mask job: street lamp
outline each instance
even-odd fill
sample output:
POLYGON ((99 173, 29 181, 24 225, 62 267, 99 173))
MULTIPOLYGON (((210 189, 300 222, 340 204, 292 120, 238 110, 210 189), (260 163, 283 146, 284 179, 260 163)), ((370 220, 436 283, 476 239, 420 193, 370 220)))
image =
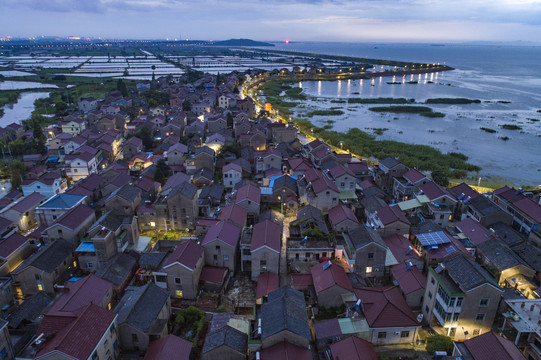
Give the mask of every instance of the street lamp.
POLYGON ((340 146, 342 150, 343 148, 343 141, 340 141, 340 146))

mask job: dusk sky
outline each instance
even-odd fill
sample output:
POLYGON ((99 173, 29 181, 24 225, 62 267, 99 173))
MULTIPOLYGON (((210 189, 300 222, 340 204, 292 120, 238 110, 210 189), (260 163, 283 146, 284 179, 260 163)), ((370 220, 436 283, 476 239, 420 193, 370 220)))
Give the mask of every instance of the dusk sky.
POLYGON ((151 39, 176 38, 210 40, 221 40, 231 38, 250 38, 258 40, 308 40, 360 42, 370 41, 425 42, 453 42, 478 40, 499 41, 541 41, 541 0, 457 0, 451 1, 429 0, 343 0, 258 0, 236 1, 205 0, 191 1, 169 0, 0 0, 0 36, 10 36, 26 37, 43 35, 151 39))

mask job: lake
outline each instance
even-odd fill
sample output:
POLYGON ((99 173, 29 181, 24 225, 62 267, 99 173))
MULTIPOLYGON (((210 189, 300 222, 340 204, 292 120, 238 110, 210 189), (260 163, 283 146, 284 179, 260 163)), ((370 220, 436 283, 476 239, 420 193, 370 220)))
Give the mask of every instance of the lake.
POLYGON ((445 152, 458 151, 469 156, 470 162, 483 168, 480 175, 484 177, 501 177, 515 184, 541 185, 541 120, 541 113, 536 112, 541 108, 541 69, 537 64, 541 56, 541 47, 451 45, 433 46, 426 44, 354 44, 332 43, 299 43, 295 44, 279 44, 277 49, 328 54, 445 64, 453 67, 457 70, 418 76, 375 79, 373 86, 371 80, 317 81, 297 83, 310 98, 295 109, 296 116, 302 117, 309 111, 316 109, 338 108, 344 111, 344 116, 313 116, 310 121, 321 127, 328 120, 336 121, 332 128, 342 132, 354 127, 371 133, 375 127, 387 129, 378 138, 433 146, 445 152), (482 100, 481 104, 459 105, 427 105, 433 109, 446 114, 445 118, 428 118, 410 114, 374 113, 367 108, 380 105, 336 103, 330 100, 354 98, 391 97, 413 99, 420 103, 430 98, 455 98, 459 97, 482 100), (516 124, 523 130, 505 130, 500 127, 504 124, 516 124), (484 132, 481 127, 496 130, 496 134, 484 132), (418 81, 417 85, 406 83, 411 80, 418 81), (498 138, 508 136, 507 142, 498 138), (386 84, 395 81, 403 84, 386 84))
POLYGON ((12 123, 19 123, 23 120, 29 119, 34 109, 34 101, 41 98, 47 98, 50 94, 47 92, 25 92, 20 95, 17 104, 8 105, 3 107, 5 113, 0 119, 0 126, 5 127, 12 123))

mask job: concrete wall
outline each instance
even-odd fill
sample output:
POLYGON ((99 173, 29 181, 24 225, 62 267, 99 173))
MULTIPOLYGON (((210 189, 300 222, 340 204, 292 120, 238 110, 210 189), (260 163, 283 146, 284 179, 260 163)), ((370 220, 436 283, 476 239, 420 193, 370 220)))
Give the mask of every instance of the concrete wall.
POLYGON ((355 265, 354 269, 355 273, 363 277, 383 277, 385 270, 386 249, 374 243, 370 243, 356 251, 355 261, 355 265), (372 272, 368 273, 366 271, 368 266, 372 268, 372 272), (369 258, 369 254, 373 254, 372 258, 369 258))
POLYGON ((264 247, 262 247, 251 252, 252 257, 251 264, 252 264, 251 269, 252 274, 251 277, 253 281, 257 281, 258 276, 263 272, 268 271, 278 275, 279 271, 280 253, 264 247), (259 263, 263 260, 267 261, 266 262, 266 270, 262 270, 259 263))
POLYGON ((341 295, 344 294, 353 294, 352 292, 337 285, 335 285, 318 293, 317 292, 317 297, 318 305, 325 308, 341 306, 343 302, 341 295))
POLYGON ((370 337, 368 340, 374 345, 403 344, 413 343, 417 335, 418 330, 420 326, 418 327, 401 327, 379 328, 370 328, 370 337), (384 337, 380 337, 380 333, 385 333, 384 337))
POLYGON ((237 249, 230 246, 220 241, 216 240, 204 245, 203 244, 205 256, 205 264, 208 265, 222 267, 227 267, 230 271, 234 272, 236 264, 237 249))
POLYGON ((182 299, 195 299, 199 290, 199 279, 204 263, 204 255, 201 256, 196 265, 194 271, 191 271, 185 267, 179 264, 172 265, 164 270, 167 274, 167 286, 172 298, 180 298, 175 291, 182 290, 182 299), (181 284, 177 284, 175 281, 175 277, 181 278, 181 284))

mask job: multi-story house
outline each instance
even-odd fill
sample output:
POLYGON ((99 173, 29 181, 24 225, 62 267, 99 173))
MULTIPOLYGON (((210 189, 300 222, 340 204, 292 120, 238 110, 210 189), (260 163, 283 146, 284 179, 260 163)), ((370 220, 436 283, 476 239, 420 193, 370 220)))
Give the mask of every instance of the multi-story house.
POLYGON ((36 192, 42 195, 46 198, 49 198, 66 190, 67 186, 67 182, 59 175, 57 173, 49 172, 41 176, 37 179, 24 179, 21 185, 21 189, 25 195, 32 194, 30 193, 36 192))
POLYGON ((188 182, 183 182, 168 190, 166 195, 160 196, 156 204, 156 226, 158 230, 177 229, 195 229, 195 219, 198 214, 198 189, 193 185, 188 182))
POLYGON ((422 311, 424 317, 435 330, 456 340, 465 340, 491 330, 503 290, 498 285, 494 279, 479 265, 463 254, 459 254, 441 263, 437 268, 429 268, 425 295, 423 300, 422 311))
POLYGON ((36 208, 35 213, 36 218, 39 225, 50 226, 60 217, 68 211, 78 205, 82 204, 86 204, 88 200, 88 196, 84 195, 71 194, 67 193, 62 193, 53 196, 36 208))
MULTIPOLYGON (((540 326, 541 318, 541 299, 504 299, 503 302, 505 306, 503 314, 504 320, 501 329, 502 335, 517 346, 518 348, 527 359, 541 359, 541 330, 540 326)), ((517 359, 520 357, 516 356, 512 359, 517 359)))
POLYGON ((94 304, 90 304, 73 312, 65 312, 45 315, 40 323, 37 333, 43 336, 34 359, 44 360, 49 359, 65 360, 116 359, 120 351, 117 333, 117 315, 110 311, 94 304), (85 336, 75 336, 84 332, 85 336))
POLYGON ((381 161, 380 161, 377 167, 375 167, 375 181, 378 186, 383 190, 390 193, 392 191, 394 182, 394 178, 403 176, 409 169, 403 164, 394 158, 388 157, 381 161))
POLYGON ((66 155, 65 160, 67 166, 66 169, 66 176, 70 178, 74 181, 77 181, 86 177, 93 173, 97 173, 98 160, 98 156, 102 157, 101 156, 101 150, 97 154, 93 154, 87 151, 79 153, 66 155))
POLYGON ((146 351, 151 341, 164 337, 168 335, 168 320, 171 313, 171 307, 169 293, 164 289, 152 283, 148 283, 140 287, 131 286, 127 288, 125 294, 113 311, 118 314, 118 329, 120 346, 123 350, 134 351, 146 351))
POLYGON ((75 136, 83 132, 86 128, 86 121, 80 118, 73 118, 68 121, 65 122, 61 125, 63 133, 67 133, 75 136))
POLYGON ((186 145, 179 143, 172 145, 167 151, 165 156, 167 160, 167 164, 170 165, 183 165, 185 161, 185 155, 188 151, 188 147, 186 145))
POLYGON ((379 283, 383 282, 385 276, 388 272, 389 267, 398 263, 390 253, 390 251, 378 233, 374 230, 363 224, 348 231, 344 236, 345 245, 339 244, 337 247, 341 259, 343 256, 349 265, 351 270, 363 277, 370 278, 372 282, 379 283))
POLYGON ((0 216, 1 216, 16 223, 20 230, 28 230, 37 224, 35 213, 36 208, 46 199, 44 196, 35 192, 24 197, 20 198, 8 205, 0 211, 0 216))
POLYGON ((141 202, 141 191, 138 187, 127 184, 112 192, 109 196, 105 201, 105 208, 108 210, 113 210, 115 214, 120 215, 129 216, 133 216, 141 202))
POLYGON ((12 271, 11 275, 17 292, 21 292, 25 296, 33 295, 39 291, 44 291, 48 293, 54 293, 56 284, 61 284, 69 278, 68 268, 72 266, 73 260, 73 253, 75 246, 71 243, 63 239, 59 239, 47 245, 41 247, 40 250, 24 260, 22 264, 12 271))
POLYGON ((76 244, 83 238, 90 227, 96 220, 95 211, 91 208, 83 204, 79 204, 62 215, 51 225, 43 231, 43 237, 46 243, 48 243, 58 239, 64 239, 74 244, 76 244))
POLYGON ((239 165, 234 163, 230 163, 226 165, 225 165, 222 170, 223 174, 223 183, 226 188, 234 188, 236 184, 242 180, 242 167, 239 165))
POLYGON ((221 221, 210 228, 201 243, 205 250, 205 264, 220 267, 227 267, 230 271, 234 272, 236 267, 236 262, 239 244, 241 230, 236 226, 231 223, 225 221, 221 221))
POLYGON ((154 277, 158 286, 167 288, 172 298, 193 300, 197 297, 199 290, 199 278, 202 270, 205 263, 204 258, 204 248, 200 245, 192 241, 186 241, 176 247, 172 254, 169 257, 160 272, 154 272, 154 277))
POLYGON ((122 154, 124 159, 130 159, 136 154, 142 152, 144 148, 142 140, 140 138, 133 136, 124 143, 122 149, 122 154))
POLYGON ((415 169, 411 169, 406 172, 400 177, 395 177, 393 187, 393 197, 398 201, 405 201, 412 197, 413 194, 419 192, 419 186, 431 180, 419 171, 415 169))
POLYGON ((264 272, 271 272, 277 275, 279 274, 280 253, 282 238, 282 230, 280 225, 269 220, 264 220, 264 221, 257 223, 253 228, 250 247, 251 259, 251 274, 252 280, 256 281, 259 275, 264 272))

